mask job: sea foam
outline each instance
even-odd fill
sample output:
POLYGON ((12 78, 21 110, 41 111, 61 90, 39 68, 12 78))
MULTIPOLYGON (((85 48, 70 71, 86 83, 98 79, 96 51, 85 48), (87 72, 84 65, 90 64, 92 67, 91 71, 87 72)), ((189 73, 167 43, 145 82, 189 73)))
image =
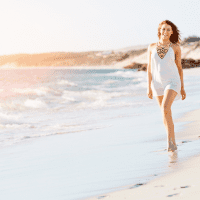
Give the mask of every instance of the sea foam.
POLYGON ((33 99, 29 99, 27 100, 26 100, 24 104, 26 107, 33 108, 44 108, 48 106, 44 103, 46 102, 41 101, 40 99, 36 99, 32 100, 33 99))

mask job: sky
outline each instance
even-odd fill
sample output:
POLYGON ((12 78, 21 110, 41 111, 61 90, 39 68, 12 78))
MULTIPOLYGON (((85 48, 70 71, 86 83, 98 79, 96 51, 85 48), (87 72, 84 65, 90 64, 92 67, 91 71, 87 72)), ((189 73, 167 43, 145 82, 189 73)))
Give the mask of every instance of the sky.
POLYGON ((181 39, 192 35, 200 36, 200 0, 169 0, 165 1, 155 0, 16 0, 5 0, 1 2, 0 11, 0 22, 1 26, 0 37, 0 55, 5 55, 23 53, 67 52, 114 50, 137 45, 144 45, 157 42, 157 29, 160 22, 167 19, 171 21, 177 26, 181 33, 181 39))

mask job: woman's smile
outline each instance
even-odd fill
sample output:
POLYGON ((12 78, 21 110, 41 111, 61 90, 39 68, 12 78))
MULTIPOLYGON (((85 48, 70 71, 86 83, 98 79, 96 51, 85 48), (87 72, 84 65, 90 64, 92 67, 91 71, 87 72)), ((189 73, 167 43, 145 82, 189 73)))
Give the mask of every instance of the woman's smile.
POLYGON ((163 24, 160 30, 161 36, 161 37, 165 38, 165 40, 169 38, 171 38, 169 37, 173 34, 172 27, 171 26, 167 24, 163 24))

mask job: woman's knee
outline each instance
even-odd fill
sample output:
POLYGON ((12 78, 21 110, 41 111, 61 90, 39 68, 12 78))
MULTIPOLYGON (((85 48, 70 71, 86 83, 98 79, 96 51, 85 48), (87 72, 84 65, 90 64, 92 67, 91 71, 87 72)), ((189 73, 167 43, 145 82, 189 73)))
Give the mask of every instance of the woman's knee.
POLYGON ((161 107, 161 111, 163 115, 166 115, 170 113, 171 111, 171 106, 164 104, 162 104, 161 107))

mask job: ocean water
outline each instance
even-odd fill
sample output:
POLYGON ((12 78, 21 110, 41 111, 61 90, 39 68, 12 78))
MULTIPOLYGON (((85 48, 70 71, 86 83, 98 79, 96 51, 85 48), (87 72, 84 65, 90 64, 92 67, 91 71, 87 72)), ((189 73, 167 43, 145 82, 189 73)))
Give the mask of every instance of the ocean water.
MULTIPOLYGON (((198 152, 199 141, 184 143, 178 142, 179 153, 169 154, 165 151, 167 145, 165 132, 160 111, 155 98, 151 100, 146 96, 147 80, 147 73, 142 71, 117 69, 84 69, 62 68, 30 68, 28 69, 0 69, 0 80, 0 157, 2 161, 10 157, 10 163, 1 164, 0 173, 1 177, 0 184, 0 196, 5 199, 12 199, 22 193, 29 199, 65 199, 69 200, 76 199, 81 199, 95 195, 109 192, 126 185, 132 185, 145 182, 174 168, 177 163, 198 152), (50 146, 38 150, 34 149, 23 153, 19 162, 17 157, 11 157, 13 148, 40 143, 51 140, 56 140, 50 146), (39 183, 35 181, 28 187, 27 180, 34 179, 34 171, 40 172, 40 157, 45 161, 45 167, 41 169, 45 171, 39 183), (22 156, 38 162, 38 165, 31 165, 24 161, 22 156), (10 193, 14 188, 10 184, 10 180, 19 185, 14 193, 10 193), (46 184, 46 178, 52 177, 53 181, 46 184), (53 166, 50 157, 55 160, 53 166), (58 155, 54 152, 63 152, 58 155), (39 190, 42 184, 43 190, 39 190), (20 176, 21 182, 17 181, 20 176), (23 167, 24 170, 17 171, 23 167), (37 191, 33 196, 33 191, 37 191)), ((196 76, 184 76, 187 100, 174 102, 172 107, 174 119, 181 117, 186 112, 200 108, 200 83, 200 79, 196 76)), ((185 123, 175 123, 175 131, 180 131, 185 123)))
MULTIPOLYGON (((145 77, 145 71, 137 74, 133 71, 113 70, 84 70, 62 69, 25 69, 1 70, 0 79, 0 92, 1 96, 0 103, 0 127, 1 131, 0 142, 1 147, 17 143, 27 139, 62 133, 68 133, 101 128, 101 126, 98 121, 104 119, 99 114, 102 110, 113 109, 117 108, 117 110, 124 107, 131 106, 137 108, 152 103, 147 100, 141 100, 144 96, 144 91, 146 86, 145 77)), ((109 117, 113 116, 109 111, 109 117)), ((105 121, 108 116, 105 116, 105 121)))

